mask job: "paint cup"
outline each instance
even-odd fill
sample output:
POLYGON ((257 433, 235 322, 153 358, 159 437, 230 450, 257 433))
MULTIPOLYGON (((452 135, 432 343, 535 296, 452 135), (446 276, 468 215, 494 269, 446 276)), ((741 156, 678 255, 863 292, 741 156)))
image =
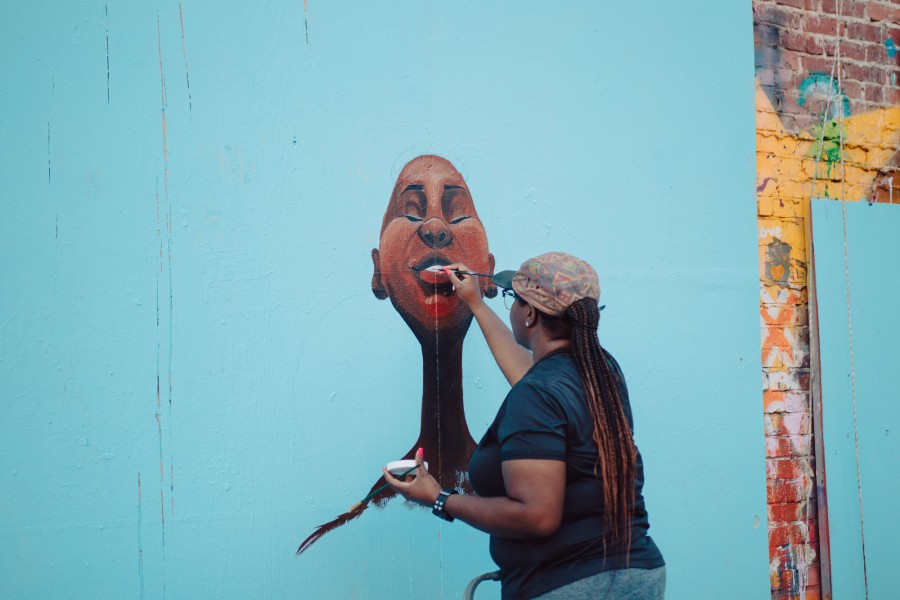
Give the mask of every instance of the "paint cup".
MULTIPOLYGON (((404 477, 405 473, 416 466, 416 461, 413 459, 404 459, 402 460, 393 461, 387 464, 386 468, 393 476, 399 478, 404 477)), ((413 470, 407 475, 415 476, 418 470, 413 470)), ((428 463, 423 461, 423 465, 426 471, 428 470, 428 463)))

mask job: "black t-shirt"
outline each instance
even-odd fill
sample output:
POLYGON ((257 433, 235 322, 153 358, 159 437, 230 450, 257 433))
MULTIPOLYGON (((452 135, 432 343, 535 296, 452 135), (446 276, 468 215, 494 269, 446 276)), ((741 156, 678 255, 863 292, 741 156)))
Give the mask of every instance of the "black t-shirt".
MULTIPOLYGON (((534 539, 518 539, 490 536, 490 554, 501 569, 503 599, 530 598, 600 572, 627 567, 625 549, 608 548, 604 556, 604 506, 600 481, 594 473, 598 450, 593 438, 593 423, 581 379, 570 353, 560 353, 538 362, 509 392, 492 424, 474 452, 469 463, 470 480, 477 494, 486 497, 506 495, 501 468, 502 461, 518 459, 539 459, 560 460, 566 462, 566 483, 562 520, 559 530, 549 537, 534 539)), ((662 555, 647 533, 649 525, 642 495, 643 475, 642 460, 638 452, 635 470, 635 501, 632 516, 632 539, 628 568, 656 568, 664 565, 662 555)), ((625 381, 617 362, 610 356, 609 364, 615 372, 628 423, 634 429, 625 381)))

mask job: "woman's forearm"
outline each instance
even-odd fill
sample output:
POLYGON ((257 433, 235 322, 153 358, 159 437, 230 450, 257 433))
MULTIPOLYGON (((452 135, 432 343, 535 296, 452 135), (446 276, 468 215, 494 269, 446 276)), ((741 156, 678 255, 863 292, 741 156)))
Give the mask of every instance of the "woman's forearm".
MULTIPOLYGON (((505 491, 504 496, 486 497, 452 494, 445 500, 444 509, 446 513, 492 535, 523 539, 548 536, 557 531, 562 519, 566 470, 565 461, 537 459, 516 459, 502 462, 501 467, 505 491)), ((416 455, 416 460, 421 470, 417 476, 408 476, 406 481, 397 480, 386 468, 382 469, 386 482, 406 499, 425 506, 431 506, 441 490, 440 485, 424 467, 424 451, 420 447, 416 455)))
POLYGON ((510 385, 515 385, 533 365, 532 353, 517 343, 512 332, 500 318, 483 300, 475 303, 470 307, 486 340, 494 358, 510 385))

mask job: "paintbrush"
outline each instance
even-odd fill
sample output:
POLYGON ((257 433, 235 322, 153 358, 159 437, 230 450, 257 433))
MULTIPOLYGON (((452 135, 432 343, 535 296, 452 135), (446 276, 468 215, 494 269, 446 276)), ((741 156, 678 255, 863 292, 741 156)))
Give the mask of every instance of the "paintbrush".
MULTIPOLYGON (((357 505, 364 505, 378 494, 384 491, 391 485, 386 484, 371 492, 363 499, 351 507, 348 512, 353 510, 357 505)), ((397 479, 401 479, 415 471, 419 465, 415 465, 396 476, 397 479)))
POLYGON ((481 273, 474 272, 468 271, 464 271, 456 269, 450 269, 443 267, 439 265, 433 265, 421 270, 428 271, 437 273, 440 272, 452 271, 458 275, 468 275, 489 277, 493 277, 493 274, 481 273))

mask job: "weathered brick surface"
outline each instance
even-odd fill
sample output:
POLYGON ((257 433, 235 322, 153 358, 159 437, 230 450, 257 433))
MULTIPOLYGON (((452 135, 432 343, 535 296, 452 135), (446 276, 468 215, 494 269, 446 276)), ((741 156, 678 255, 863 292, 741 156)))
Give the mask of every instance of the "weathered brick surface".
POLYGON ((818 511, 810 383, 810 349, 806 223, 811 196, 900 203, 900 0, 753 0, 757 87, 757 150, 762 374, 768 482, 767 487, 772 599, 783 600, 830 598, 829 579, 821 575, 818 522, 827 518, 818 511))

